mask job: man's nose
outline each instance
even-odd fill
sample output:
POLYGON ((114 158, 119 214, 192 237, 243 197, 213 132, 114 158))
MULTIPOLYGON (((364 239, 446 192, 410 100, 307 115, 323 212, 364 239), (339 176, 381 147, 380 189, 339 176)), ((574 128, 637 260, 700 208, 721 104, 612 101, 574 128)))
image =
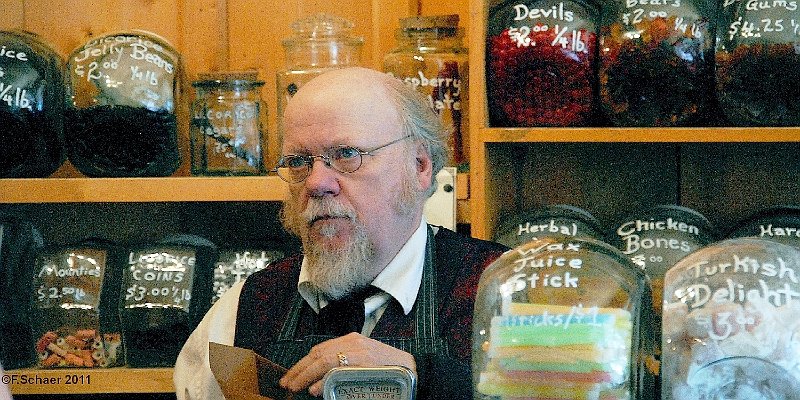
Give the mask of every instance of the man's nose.
POLYGON ((311 165, 311 169, 308 176, 305 181, 305 185, 309 195, 317 197, 328 195, 338 195, 340 189, 338 180, 340 172, 336 171, 329 165, 327 160, 323 158, 315 158, 311 165))

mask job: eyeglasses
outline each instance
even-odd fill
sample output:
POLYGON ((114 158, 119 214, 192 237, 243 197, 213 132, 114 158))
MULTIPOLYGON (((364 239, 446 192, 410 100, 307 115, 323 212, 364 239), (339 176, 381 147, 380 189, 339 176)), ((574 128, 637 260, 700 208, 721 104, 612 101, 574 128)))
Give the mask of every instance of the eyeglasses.
POLYGON ((281 179, 289 183, 298 183, 302 182, 309 176, 314 163, 315 159, 319 158, 328 167, 341 173, 352 173, 358 170, 363 162, 363 156, 373 156, 376 151, 412 137, 412 135, 408 135, 369 150, 362 150, 356 147, 341 145, 328 149, 325 154, 315 155, 300 155, 292 154, 284 156, 280 159, 276 167, 270 172, 276 172, 281 179))

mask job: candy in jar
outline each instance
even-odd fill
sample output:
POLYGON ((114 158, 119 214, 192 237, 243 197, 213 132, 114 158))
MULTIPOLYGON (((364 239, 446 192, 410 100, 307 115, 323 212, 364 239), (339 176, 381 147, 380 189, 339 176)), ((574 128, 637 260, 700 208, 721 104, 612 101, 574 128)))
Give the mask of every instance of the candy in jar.
POLYGON ((527 398, 589 400, 594 399, 626 399, 649 398, 652 394, 652 376, 642 365, 645 356, 652 351, 651 321, 643 311, 649 310, 650 290, 643 273, 630 265, 630 261, 608 244, 585 238, 547 238, 528 242, 505 253, 485 270, 480 279, 475 305, 473 324, 473 374, 474 400, 508 400, 527 398))
POLYGON ((677 263, 665 276, 662 327, 662 396, 663 400, 702 399, 800 399, 800 344, 797 333, 800 329, 800 252, 797 248, 769 240, 754 238, 738 238, 721 241, 694 252, 677 263))

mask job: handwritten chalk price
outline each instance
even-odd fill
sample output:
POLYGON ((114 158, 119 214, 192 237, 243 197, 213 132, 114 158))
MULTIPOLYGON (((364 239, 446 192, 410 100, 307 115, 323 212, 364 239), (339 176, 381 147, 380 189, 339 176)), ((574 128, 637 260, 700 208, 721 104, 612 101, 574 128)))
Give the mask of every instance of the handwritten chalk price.
POLYGON ((33 110, 30 99, 28 99, 26 90, 18 87, 14 89, 13 85, 0 82, 0 99, 8 104, 9 107, 14 107, 22 109, 27 109, 31 111, 33 110))

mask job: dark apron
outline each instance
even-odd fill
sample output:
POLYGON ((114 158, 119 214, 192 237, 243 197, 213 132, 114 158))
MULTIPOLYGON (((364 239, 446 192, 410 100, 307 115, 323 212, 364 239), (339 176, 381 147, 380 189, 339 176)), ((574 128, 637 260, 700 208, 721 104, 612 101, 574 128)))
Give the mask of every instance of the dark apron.
MULTIPOLYGON (((428 226, 426 249, 421 286, 414 309, 414 317, 416 329, 414 337, 403 338, 393 337, 372 337, 376 340, 411 354, 416 357, 428 354, 449 355, 449 345, 439 336, 438 325, 435 274, 433 268, 434 251, 432 228, 428 226)), ((297 292, 288 316, 275 343, 271 347, 269 351, 269 358, 280 365, 291 366, 295 364, 303 357, 309 353, 312 347, 324 341, 335 338, 328 335, 310 335, 300 338, 296 337, 301 311, 305 303, 304 299, 297 292)))

